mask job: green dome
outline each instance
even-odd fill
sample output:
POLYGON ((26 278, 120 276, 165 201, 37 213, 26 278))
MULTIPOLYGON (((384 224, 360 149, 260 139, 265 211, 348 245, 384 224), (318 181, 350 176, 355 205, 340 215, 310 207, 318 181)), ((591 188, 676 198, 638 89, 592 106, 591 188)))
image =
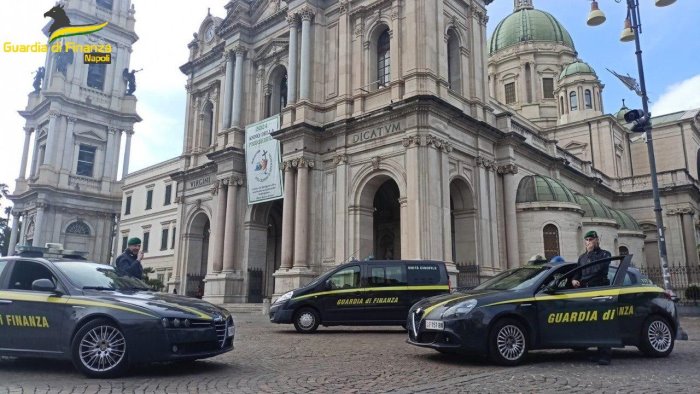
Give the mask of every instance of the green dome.
POLYGON ((627 123, 624 118, 624 116, 629 110, 629 108, 627 108, 623 99, 623 104, 619 111, 615 115, 618 121, 624 124, 627 123))
POLYGON ((605 205, 595 198, 590 196, 586 196, 575 192, 575 197, 577 201, 582 208, 585 212, 583 217, 588 217, 603 218, 607 219, 616 220, 616 218, 613 214, 610 208, 605 205))
POLYGON ((498 51, 522 42, 532 41, 533 42, 548 42, 561 44, 575 50, 573 41, 567 30, 550 14, 540 10, 527 8, 523 8, 516 11, 501 21, 496 27, 490 40, 489 49, 490 56, 498 51))
POLYGON ((557 180, 545 176, 537 175, 530 175, 523 178, 520 182, 517 190, 516 203, 553 201, 558 202, 568 202, 575 203, 577 202, 573 194, 564 184, 557 180))
POLYGON ((622 229, 627 230, 638 231, 642 231, 641 227, 638 223, 632 216, 621 210, 611 209, 611 211, 615 217, 615 219, 622 229))
POLYGON ((591 66, 584 62, 580 61, 576 61, 576 62, 568 64, 564 68, 560 74, 559 78, 560 80, 568 76, 578 74, 591 74, 595 76, 596 74, 594 70, 591 66))

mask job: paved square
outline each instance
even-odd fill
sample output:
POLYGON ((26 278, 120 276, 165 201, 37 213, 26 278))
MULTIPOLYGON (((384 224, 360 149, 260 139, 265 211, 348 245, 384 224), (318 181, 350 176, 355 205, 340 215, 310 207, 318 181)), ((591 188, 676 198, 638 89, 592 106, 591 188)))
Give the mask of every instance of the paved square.
POLYGON ((612 366, 601 367, 587 360, 594 352, 550 351, 532 352, 526 365, 512 368, 494 366, 482 359, 446 356, 430 350, 413 347, 405 343, 406 335, 400 328, 321 327, 314 335, 298 335, 291 325, 272 325, 260 314, 240 313, 235 315, 238 326, 234 352, 188 365, 164 364, 138 367, 127 377, 110 380, 90 380, 77 373, 69 362, 0 359, 0 392, 62 393, 107 392, 185 392, 288 393, 311 392, 330 393, 363 392, 554 392, 564 390, 568 392, 697 392, 700 382, 697 366, 700 362, 700 317, 685 317, 680 321, 692 340, 676 342, 675 351, 666 359, 646 359, 634 347, 615 351, 612 366))

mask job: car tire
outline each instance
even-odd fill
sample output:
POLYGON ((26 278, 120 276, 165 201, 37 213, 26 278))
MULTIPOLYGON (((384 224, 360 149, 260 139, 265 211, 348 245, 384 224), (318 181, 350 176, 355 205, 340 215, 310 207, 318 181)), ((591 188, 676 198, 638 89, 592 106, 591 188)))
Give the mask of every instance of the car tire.
POLYGON ((492 361, 497 364, 507 366, 512 366, 520 364, 527 356, 528 348, 527 330, 521 323, 513 319, 505 318, 496 322, 491 331, 489 337, 489 354, 492 361))
POLYGON ((127 370, 129 362, 126 339, 121 329, 112 321, 105 319, 95 319, 82 326, 75 335, 72 344, 72 360, 75 367, 85 375, 91 378, 107 378, 119 376, 127 370))
POLYGON ((672 352, 675 340, 673 329, 666 319, 658 315, 652 315, 645 321, 640 334, 640 341, 639 350, 649 357, 666 357, 672 352))
POLYGON ((305 334, 311 333, 315 332, 318 327, 320 322, 320 318, 318 312, 311 308, 303 308, 295 313, 293 322, 295 328, 297 332, 305 334))

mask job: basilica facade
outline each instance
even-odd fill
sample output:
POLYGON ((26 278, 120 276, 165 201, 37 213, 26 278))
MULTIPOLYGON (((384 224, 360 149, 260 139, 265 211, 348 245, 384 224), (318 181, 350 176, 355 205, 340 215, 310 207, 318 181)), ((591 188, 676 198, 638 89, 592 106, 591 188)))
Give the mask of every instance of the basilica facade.
MULTIPOLYGON (((600 234, 602 246, 616 254, 634 254, 637 266, 659 264, 645 143, 632 139, 619 113, 606 114, 602 99, 603 85, 593 67, 580 59, 571 36, 551 14, 535 8, 531 1, 515 0, 512 14, 499 23, 491 38, 486 33, 488 0, 346 0, 319 2, 303 0, 232 0, 226 5, 224 18, 206 15, 189 45, 190 59, 179 69, 188 76, 183 151, 177 162, 145 169, 126 179, 125 192, 136 196, 143 188, 173 182, 176 207, 167 215, 122 217, 121 236, 140 236, 144 226, 165 234, 164 228, 178 228, 172 261, 152 261, 167 277, 168 289, 222 303, 259 301, 307 283, 315 276, 351 258, 446 260, 453 276, 467 265, 478 265, 482 278, 525 263, 533 253, 575 260, 583 249, 583 233, 594 228, 600 234), (272 135, 282 147, 278 165, 284 181, 283 199, 248 205, 245 142, 245 126, 275 116, 281 125, 272 135)), ((698 156, 700 137, 698 110, 660 116, 654 120, 659 177, 670 261, 697 265, 698 156)))

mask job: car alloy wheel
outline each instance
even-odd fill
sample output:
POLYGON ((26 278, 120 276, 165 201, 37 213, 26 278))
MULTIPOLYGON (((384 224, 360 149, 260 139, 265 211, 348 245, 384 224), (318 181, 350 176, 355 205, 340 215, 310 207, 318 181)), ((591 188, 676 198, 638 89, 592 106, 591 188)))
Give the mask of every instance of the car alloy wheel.
POLYGON ((645 323, 642 333, 641 343, 639 347, 640 350, 647 355, 653 357, 664 357, 671 353, 674 345, 674 337, 671 327, 665 319, 659 316, 650 316, 645 323))
POLYGON ((296 330, 301 333, 309 333, 314 332, 317 328, 319 324, 319 316, 317 312, 313 309, 309 308, 304 308, 297 312, 294 319, 294 325, 296 330))
POLYGON ((498 321, 492 328, 489 341, 489 350, 491 358, 496 364, 511 366, 519 364, 524 359, 527 354, 528 349, 527 332, 523 325, 514 319, 505 318, 498 321))
POLYGON ((100 378, 117 376, 125 369, 128 363, 127 345, 126 340, 120 328, 110 321, 105 319, 98 319, 89 322, 80 329, 73 340, 73 360, 76 367, 87 376, 100 378))

